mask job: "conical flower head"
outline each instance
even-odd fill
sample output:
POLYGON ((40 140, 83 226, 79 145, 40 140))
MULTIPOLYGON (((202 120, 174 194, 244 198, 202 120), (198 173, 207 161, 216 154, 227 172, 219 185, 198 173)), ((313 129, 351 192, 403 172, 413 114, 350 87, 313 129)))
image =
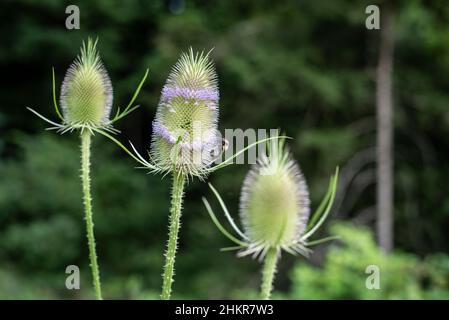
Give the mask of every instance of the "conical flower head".
POLYGON ((308 221, 310 211, 309 207, 310 203, 308 189, 304 178, 297 163, 291 159, 289 152, 284 149, 284 139, 275 139, 268 144, 268 153, 261 156, 258 161, 246 176, 242 189, 240 201, 240 214, 244 227, 245 233, 254 247, 262 249, 271 247, 282 248, 287 248, 296 243, 304 232, 308 221))
POLYGON ((61 91, 60 103, 62 108, 64 120, 69 126, 76 127, 102 127, 108 124, 112 105, 113 95, 112 85, 109 77, 102 63, 96 47, 97 42, 89 38, 87 44, 83 42, 80 55, 75 60, 66 73, 62 86, 61 91))
POLYGON ((151 151, 152 158, 159 167, 166 171, 176 170, 187 175, 200 177, 205 175, 205 169, 214 161, 214 152, 218 146, 219 136, 217 129, 218 113, 218 103, 219 97, 216 73, 208 54, 200 53, 195 54, 191 48, 189 53, 184 53, 173 68, 163 88, 155 119, 153 123, 153 135, 151 151))

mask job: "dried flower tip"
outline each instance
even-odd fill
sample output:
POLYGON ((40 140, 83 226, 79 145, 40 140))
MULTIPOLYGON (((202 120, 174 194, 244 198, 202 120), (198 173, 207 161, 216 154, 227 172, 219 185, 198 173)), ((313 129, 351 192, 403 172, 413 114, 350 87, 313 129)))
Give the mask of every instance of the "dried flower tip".
POLYGON ((156 164, 164 170, 169 171, 174 169, 187 175, 201 177, 205 175, 205 170, 213 161, 213 152, 221 141, 217 129, 219 95, 215 70, 208 53, 194 53, 191 48, 189 53, 183 53, 179 60, 173 68, 162 91, 155 120, 153 122, 153 135, 151 153, 156 164))
POLYGON ((61 92, 60 103, 62 108, 64 120, 69 126, 78 127, 99 127, 106 126, 109 122, 109 118, 111 110, 113 97, 113 91, 110 79, 102 63, 96 47, 97 41, 93 41, 89 37, 87 44, 83 42, 80 54, 72 64, 66 74, 62 85, 61 92))
POLYGON ((261 156, 246 177, 242 189, 240 201, 240 214, 246 235, 252 244, 262 250, 266 250, 270 247, 281 248, 287 248, 295 244, 304 232, 308 221, 310 211, 309 207, 310 203, 308 189, 304 178, 297 163, 291 159, 289 152, 284 149, 284 139, 278 139, 268 142, 268 153, 261 156))

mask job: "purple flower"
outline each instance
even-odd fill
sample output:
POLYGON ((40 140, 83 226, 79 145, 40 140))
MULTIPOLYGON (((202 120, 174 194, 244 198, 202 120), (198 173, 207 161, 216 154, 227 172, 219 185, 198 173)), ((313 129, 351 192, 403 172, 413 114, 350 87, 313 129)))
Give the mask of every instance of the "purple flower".
POLYGON ((207 54, 201 53, 194 53, 192 49, 188 53, 184 53, 173 68, 161 92, 161 96, 153 126, 153 134, 151 150, 151 155, 157 165, 167 171, 178 170, 187 175, 203 177, 206 173, 206 169, 212 164, 217 146, 221 146, 221 140, 217 128, 219 94, 214 67, 207 54))

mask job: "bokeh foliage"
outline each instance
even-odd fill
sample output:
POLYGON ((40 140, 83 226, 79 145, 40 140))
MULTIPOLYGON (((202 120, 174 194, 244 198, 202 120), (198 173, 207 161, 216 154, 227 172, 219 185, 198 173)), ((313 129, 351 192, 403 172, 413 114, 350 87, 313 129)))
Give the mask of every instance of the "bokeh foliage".
POLYGON ((295 298, 302 297, 309 299, 449 299, 449 257, 441 253, 430 255, 422 260, 411 254, 406 254, 402 252, 396 252, 390 255, 384 255, 377 246, 371 233, 365 228, 339 224, 332 227, 332 233, 341 237, 339 244, 330 246, 321 269, 298 263, 293 272, 293 285, 291 293, 291 297, 295 298), (380 273, 380 290, 373 289, 369 290, 365 287, 366 278, 374 272, 367 266, 378 266, 380 273))
MULTIPOLYGON (((44 124, 24 109, 28 105, 47 115, 51 115, 51 67, 55 66, 58 83, 78 50, 83 38, 99 36, 99 49, 114 84, 114 105, 124 105, 146 69, 150 67, 150 76, 138 100, 143 107, 119 124, 122 142, 131 139, 140 150, 149 147, 151 126, 162 86, 172 65, 182 51, 189 48, 213 50, 220 84, 220 128, 281 128, 294 139, 290 145, 307 178, 314 207, 325 192, 328 177, 337 165, 341 166, 341 183, 332 219, 352 221, 350 227, 336 228, 348 249, 324 246, 317 249, 309 266, 301 259, 284 256, 276 283, 280 298, 447 298, 447 256, 437 253, 449 251, 449 198, 447 194, 449 136, 449 41, 449 9, 445 0, 432 1, 416 0, 396 2, 396 45, 394 75, 395 132, 395 241, 398 252, 385 261, 387 287, 375 293, 363 290, 366 263, 375 264, 383 261, 372 239, 362 226, 372 229, 375 223, 374 153, 375 141, 375 70, 377 62, 378 31, 365 30, 365 6, 373 3, 361 0, 209 1, 84 0, 80 1, 34 0, 7 0, 0 3, 0 63, 3 79, 0 89, 0 298, 91 298, 89 272, 80 197, 79 154, 76 136, 43 133, 44 124), (70 264, 80 265, 83 278, 80 291, 71 292, 64 289, 65 267, 70 264), (65 6, 77 3, 81 12, 81 30, 65 30, 65 6)), ((114 147, 96 135, 93 164, 94 215, 100 261, 106 298, 156 298, 159 291, 168 208, 169 182, 133 168, 136 164, 114 147)), ((174 290, 177 298, 221 298, 254 296, 259 280, 259 264, 249 259, 237 259, 230 253, 219 252, 218 248, 229 245, 212 226, 201 203, 201 196, 210 194, 205 184, 193 182, 188 187, 174 290)), ((233 213, 237 214, 239 190, 248 166, 235 166, 211 175, 210 180, 219 189, 233 213)))

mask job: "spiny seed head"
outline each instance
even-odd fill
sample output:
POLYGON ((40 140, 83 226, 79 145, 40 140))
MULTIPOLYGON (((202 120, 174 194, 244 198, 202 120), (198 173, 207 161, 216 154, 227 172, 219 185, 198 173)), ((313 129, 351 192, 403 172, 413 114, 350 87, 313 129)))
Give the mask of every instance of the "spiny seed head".
POLYGON ((245 233, 252 243, 263 249, 268 247, 285 248, 294 244, 304 232, 308 221, 310 200, 307 185, 298 165, 291 157, 289 153, 284 147, 284 139, 271 140, 268 146, 268 152, 259 157, 258 161, 249 172, 245 178, 240 197, 240 214, 244 227, 245 233))
POLYGON ((111 82, 106 70, 102 63, 96 47, 97 42, 89 38, 87 44, 83 42, 80 55, 75 60, 67 71, 62 85, 61 92, 60 103, 62 108, 64 120, 68 125, 73 126, 101 127, 108 124, 113 100, 113 91, 111 82))
POLYGON ((222 144, 217 130, 219 93, 217 83, 217 78, 214 66, 209 57, 209 53, 194 53, 191 48, 188 53, 183 53, 173 68, 163 88, 155 119, 153 123, 153 133, 151 155, 156 164, 164 170, 169 171, 174 169, 187 175, 201 177, 205 175, 205 170, 213 162, 214 152, 222 144))

